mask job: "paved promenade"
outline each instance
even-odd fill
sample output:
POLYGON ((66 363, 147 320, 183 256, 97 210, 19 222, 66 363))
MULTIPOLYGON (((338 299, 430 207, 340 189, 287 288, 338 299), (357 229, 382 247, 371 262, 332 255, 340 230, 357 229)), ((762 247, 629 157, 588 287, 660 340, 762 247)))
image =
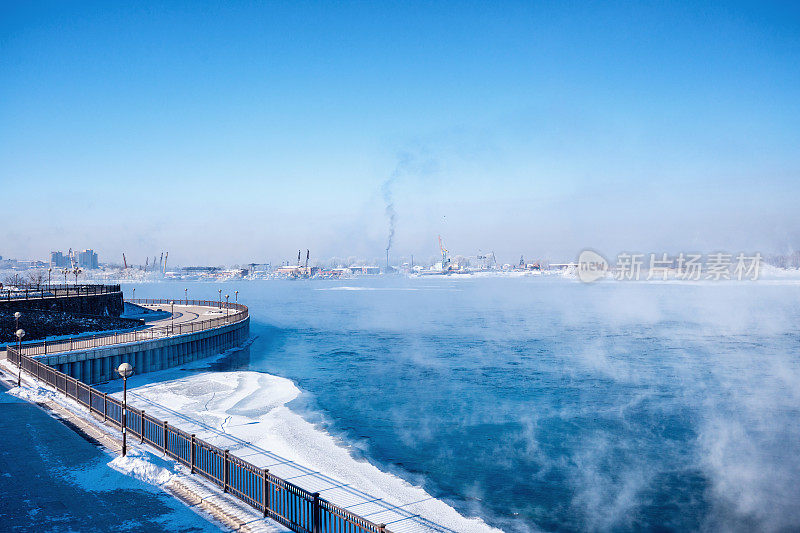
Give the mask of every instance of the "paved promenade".
POLYGON ((38 406, 11 396, 4 384, 0 383, 0 474, 3 478, 3 495, 0 499, 0 529, 25 532, 61 531, 99 532, 122 531, 189 531, 200 533, 219 531, 219 525, 209 521, 160 488, 110 468, 108 464, 117 450, 105 451, 97 441, 51 410, 52 416, 38 406))

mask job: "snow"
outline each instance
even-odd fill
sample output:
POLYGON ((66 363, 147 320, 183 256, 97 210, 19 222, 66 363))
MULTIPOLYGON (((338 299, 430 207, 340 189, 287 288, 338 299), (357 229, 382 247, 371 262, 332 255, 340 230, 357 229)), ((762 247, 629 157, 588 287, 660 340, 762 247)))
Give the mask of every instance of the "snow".
MULTIPOLYGON (((243 523, 249 523, 249 530, 254 532, 263 531, 269 533, 287 530, 273 522, 262 520, 261 514, 242 502, 220 492, 217 487, 198 476, 191 475, 187 469, 173 460, 163 457, 150 446, 139 444, 138 440, 129 438, 126 457, 115 455, 111 450, 104 448, 112 458, 108 461, 107 466, 121 473, 163 490, 173 498, 178 493, 200 521, 211 523, 211 527, 224 531, 236 529, 243 523)), ((113 436, 117 441, 121 440, 121 434, 117 429, 93 417, 87 409, 47 386, 24 375, 22 387, 12 387, 7 393, 30 402, 56 404, 105 434, 113 436)), ((115 490, 119 488, 116 484, 109 484, 110 478, 101 470, 83 469, 63 473, 68 477, 93 490, 115 490)), ((179 523, 170 524, 165 530, 177 530, 181 528, 204 531, 208 528, 200 522, 187 522, 184 515, 179 523)), ((12 366, 5 360, 1 364, 7 372, 12 370, 12 366)))
POLYGON ((353 510, 373 521, 387 523, 389 528, 397 533, 408 531, 440 531, 445 530, 479 532, 498 531, 477 518, 466 518, 445 503, 434 498, 422 488, 414 485, 367 462, 353 457, 350 447, 306 420, 286 405, 302 393, 291 380, 264 373, 248 371, 224 372, 203 372, 188 376, 179 368, 159 372, 155 382, 148 383, 155 376, 135 376, 128 381, 128 397, 131 404, 144 409, 149 413, 232 453, 312 492, 321 492, 323 497, 342 507, 358 506, 353 510))
POLYGON ((61 395, 54 391, 40 387, 33 388, 28 386, 23 385, 22 387, 15 387, 9 390, 8 394, 25 400, 32 403, 42 403, 48 401, 54 400, 61 395))
POLYGON ((160 486, 166 485, 174 479, 174 474, 166 468, 158 466, 152 462, 152 456, 133 447, 128 450, 126 457, 118 456, 108 463, 109 466, 118 471, 150 484, 160 486))
MULTIPOLYGON (((202 372, 187 376, 185 370, 202 368, 226 355, 221 355, 160 372, 134 377, 128 380, 128 402, 153 415, 218 446, 228 449, 234 454, 312 492, 320 492, 323 497, 342 507, 358 506, 352 510, 376 523, 386 523, 394 533, 439 531, 497 532, 478 518, 467 518, 445 503, 432 497, 425 490, 352 455, 349 446, 307 421, 286 405, 302 393, 291 380, 269 374, 249 371, 225 372, 202 372)), ((115 458, 108 463, 110 467, 156 486, 166 486, 182 467, 154 455, 130 440, 128 456, 115 458)), ((94 419, 87 410, 71 400, 45 386, 30 386, 30 381, 8 393, 32 402, 54 401, 97 427, 114 434, 118 431, 94 419)), ((116 384, 104 386, 108 391, 116 384)), ((118 391, 111 396, 122 396, 118 391)))

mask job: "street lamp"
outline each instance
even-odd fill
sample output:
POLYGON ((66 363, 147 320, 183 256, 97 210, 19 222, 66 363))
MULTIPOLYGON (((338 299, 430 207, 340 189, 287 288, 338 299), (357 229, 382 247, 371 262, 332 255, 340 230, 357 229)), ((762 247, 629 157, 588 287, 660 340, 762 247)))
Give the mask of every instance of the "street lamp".
POLYGON ((25 335, 25 331, 22 329, 17 329, 15 333, 18 340, 18 381, 17 386, 20 387, 21 385, 21 372, 22 363, 21 340, 25 335))
POLYGON ((226 294, 226 318, 227 318, 229 310, 228 305, 229 298, 229 294, 226 294))
POLYGON ((69 269, 65 268, 62 270, 62 274, 63 272, 65 283, 64 281, 65 288, 67 284, 67 276, 69 272, 69 269))
POLYGON ((133 288, 132 291, 133 295, 132 293, 132 300, 135 300, 135 288, 133 288))
POLYGON ((170 302, 171 306, 171 334, 174 334, 174 306, 175 302, 173 301, 170 302))
POLYGON ((117 370, 119 374, 123 379, 123 395, 122 418, 122 435, 123 439, 122 444, 122 456, 126 456, 126 440, 127 426, 126 422, 127 406, 127 378, 133 374, 133 368, 129 363, 125 362, 120 365, 117 370))
POLYGON ((15 323, 15 330, 19 329, 19 318, 21 317, 21 313, 20 312, 16 312, 14 313, 15 323))
POLYGON ((48 290, 50 290, 51 281, 51 277, 52 267, 49 267, 48 270, 48 290))
POLYGON ((185 300, 187 306, 188 304, 188 288, 185 288, 185 300))
POLYGON ((221 294, 222 290, 220 289, 218 289, 219 295, 219 305, 220 309, 222 307, 221 304, 221 294))
POLYGON ((235 302, 238 303, 238 292, 240 291, 236 290, 235 293, 235 302))
POLYGON ((82 269, 76 267, 73 269, 73 273, 75 277, 75 286, 77 287, 78 274, 82 273, 82 269))

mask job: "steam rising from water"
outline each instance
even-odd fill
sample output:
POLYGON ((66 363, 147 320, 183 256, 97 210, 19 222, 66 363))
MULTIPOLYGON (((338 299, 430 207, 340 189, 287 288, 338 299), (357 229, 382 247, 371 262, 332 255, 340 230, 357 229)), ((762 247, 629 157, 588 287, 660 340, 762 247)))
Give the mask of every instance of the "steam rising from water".
POLYGON ((589 531, 637 531, 661 527, 674 530, 779 531, 800 529, 800 356, 800 285, 792 283, 642 284, 601 283, 589 286, 557 279, 493 280, 440 279, 347 281, 340 286, 367 290, 313 290, 339 286, 312 282, 248 287, 254 333, 261 336, 253 348, 252 368, 292 378, 304 389, 307 409, 325 411, 328 430, 350 442, 373 463, 418 483, 465 514, 476 514, 506 531, 566 530, 589 531))

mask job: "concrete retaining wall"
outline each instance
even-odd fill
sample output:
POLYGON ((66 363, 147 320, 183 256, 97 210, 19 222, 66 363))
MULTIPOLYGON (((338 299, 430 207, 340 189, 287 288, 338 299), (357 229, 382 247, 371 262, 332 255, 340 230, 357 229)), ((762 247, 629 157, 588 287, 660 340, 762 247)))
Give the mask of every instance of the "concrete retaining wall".
POLYGON ((131 364, 136 374, 151 372, 181 365, 199 359, 220 353, 244 344, 249 337, 249 317, 242 321, 217 328, 193 333, 139 342, 100 347, 91 349, 37 357, 38 360, 89 385, 118 378, 115 369, 124 362, 131 364))

